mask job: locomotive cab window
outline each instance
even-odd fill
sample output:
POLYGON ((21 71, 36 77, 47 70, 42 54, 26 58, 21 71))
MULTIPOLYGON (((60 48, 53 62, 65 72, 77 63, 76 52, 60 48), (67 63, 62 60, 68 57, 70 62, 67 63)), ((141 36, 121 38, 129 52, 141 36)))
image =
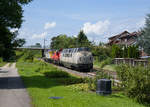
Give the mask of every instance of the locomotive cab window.
POLYGON ((78 49, 79 53, 81 51, 90 51, 90 49, 86 47, 83 47, 78 49))

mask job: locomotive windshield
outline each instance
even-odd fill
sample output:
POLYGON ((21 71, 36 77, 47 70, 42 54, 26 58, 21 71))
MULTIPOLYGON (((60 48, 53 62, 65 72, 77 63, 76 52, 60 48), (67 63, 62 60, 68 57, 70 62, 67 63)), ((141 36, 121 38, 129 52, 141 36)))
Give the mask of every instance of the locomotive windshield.
POLYGON ((90 51, 90 49, 86 47, 81 47, 83 48, 78 48, 79 53, 81 51, 90 51))

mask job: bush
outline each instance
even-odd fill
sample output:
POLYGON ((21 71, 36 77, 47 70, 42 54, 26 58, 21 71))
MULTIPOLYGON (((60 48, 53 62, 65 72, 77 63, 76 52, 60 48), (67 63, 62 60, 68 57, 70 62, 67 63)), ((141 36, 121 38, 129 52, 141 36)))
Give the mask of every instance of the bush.
POLYGON ((99 72, 97 72, 96 75, 96 77, 92 78, 87 78, 86 81, 88 84, 88 86, 89 90, 94 91, 96 91, 97 85, 97 81, 100 79, 111 79, 112 77, 103 71, 99 72))
POLYGON ((117 45, 113 45, 112 47, 111 56, 114 58, 121 58, 123 54, 123 51, 121 46, 117 45))
POLYGON ((128 46, 128 47, 121 45, 113 45, 112 47, 111 56, 114 58, 139 58, 140 55, 139 52, 138 46, 132 45, 134 46, 128 46))
POLYGON ((92 51, 93 57, 94 55, 99 62, 100 62, 109 57, 111 57, 111 48, 109 47, 99 46, 96 46, 92 47, 92 51))
POLYGON ((4 61, 3 60, 0 56, 0 63, 4 61))
POLYGON ((122 89, 123 87, 125 91, 128 96, 136 99, 138 102, 143 103, 150 103, 150 68, 145 68, 140 66, 136 67, 132 67, 127 65, 120 65, 117 69, 118 78, 119 78, 122 83, 122 89))
POLYGON ((70 77, 70 74, 66 72, 62 71, 47 71, 49 72, 44 72, 44 73, 47 77, 54 78, 66 78, 70 77))
POLYGON ((112 64, 112 60, 113 61, 111 58, 107 58, 107 59, 101 62, 100 64, 100 68, 102 68, 106 65, 112 64))
POLYGON ((70 77, 68 78, 62 78, 58 80, 60 84, 61 83, 67 85, 73 84, 84 83, 85 82, 84 78, 70 77))
POLYGON ((25 49, 25 51, 24 49, 22 53, 25 53, 22 55, 23 61, 27 61, 32 62, 34 61, 34 57, 35 58, 41 57, 41 51, 33 50, 29 50, 25 49))

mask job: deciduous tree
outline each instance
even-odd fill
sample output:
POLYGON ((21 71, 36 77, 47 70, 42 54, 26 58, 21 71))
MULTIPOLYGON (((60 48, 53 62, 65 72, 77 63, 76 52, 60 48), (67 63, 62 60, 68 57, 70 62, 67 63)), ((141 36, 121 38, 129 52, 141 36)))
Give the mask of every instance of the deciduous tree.
POLYGON ((33 0, 0 0, 0 50, 1 52, 0 57, 2 57, 6 60, 8 60, 12 55, 13 51, 13 47, 19 46, 23 44, 24 42, 25 44, 25 41, 20 39, 16 39, 17 35, 16 31, 15 33, 10 31, 10 30, 15 28, 19 29, 20 28, 23 21, 22 16, 23 18, 23 11, 22 6, 27 4, 31 1, 33 0))

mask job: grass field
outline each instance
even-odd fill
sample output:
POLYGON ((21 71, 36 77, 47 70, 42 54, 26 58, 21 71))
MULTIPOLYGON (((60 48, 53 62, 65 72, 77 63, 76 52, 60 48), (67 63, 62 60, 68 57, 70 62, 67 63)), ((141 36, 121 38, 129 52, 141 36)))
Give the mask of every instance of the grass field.
MULTIPOLYGON (((39 73, 41 72, 37 72, 37 70, 40 65, 37 63, 23 63, 17 62, 17 65, 19 72, 30 95, 32 100, 33 107, 144 107, 144 106, 137 103, 132 100, 121 94, 113 94, 109 96, 103 96, 97 95, 93 92, 86 92, 73 90, 69 88, 68 89, 68 84, 67 86, 60 82, 60 78, 49 78, 44 76, 46 75, 39 73), (52 96, 64 97, 61 99, 49 99, 49 97, 53 97, 52 96)), ((52 65, 50 65, 49 69, 51 69, 52 65)))

